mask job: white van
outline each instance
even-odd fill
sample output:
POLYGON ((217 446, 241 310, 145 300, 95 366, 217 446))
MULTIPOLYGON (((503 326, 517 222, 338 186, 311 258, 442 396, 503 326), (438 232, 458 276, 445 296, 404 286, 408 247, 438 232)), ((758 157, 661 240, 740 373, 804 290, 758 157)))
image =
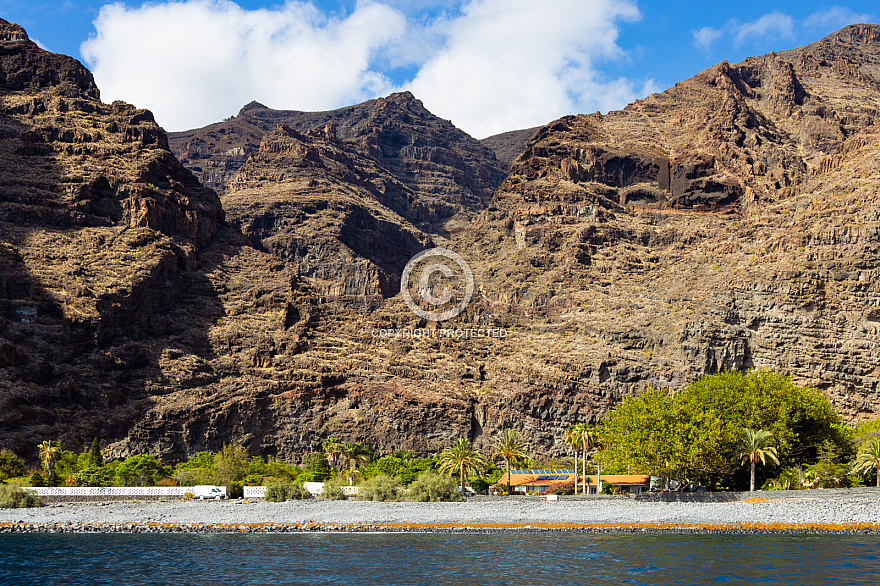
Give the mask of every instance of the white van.
POLYGON ((198 485, 193 487, 193 492, 194 498, 202 500, 207 499, 222 500, 227 498, 226 491, 226 487, 215 486, 211 485, 198 485))

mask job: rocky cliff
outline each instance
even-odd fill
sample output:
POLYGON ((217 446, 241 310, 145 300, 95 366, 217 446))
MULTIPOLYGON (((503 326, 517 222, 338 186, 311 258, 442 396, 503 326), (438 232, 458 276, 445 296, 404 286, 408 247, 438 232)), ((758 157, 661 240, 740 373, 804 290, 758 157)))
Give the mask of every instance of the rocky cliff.
MULTIPOLYGON (((533 132, 506 177, 490 149, 429 114, 413 96, 401 94, 328 113, 279 112, 251 103, 231 120, 172 137, 171 144, 194 174, 220 191, 223 205, 169 154, 165 137, 146 112, 122 104, 102 105, 88 73, 73 60, 42 52, 9 24, 0 33, 2 85, 3 249, 0 443, 25 450, 46 437, 86 441, 99 434, 119 456, 149 450, 177 459, 236 440, 257 452, 295 460, 330 436, 373 443, 382 452, 403 448, 429 453, 464 435, 482 445, 502 426, 521 429, 536 454, 564 454, 561 433, 571 422, 597 421, 611 405, 649 385, 677 388, 722 368, 774 367, 824 391, 851 421, 880 412, 877 369, 880 133, 875 125, 880 104, 880 26, 854 25, 806 47, 720 65, 608 115, 568 116, 533 132), (439 324, 416 317, 397 294, 403 265, 414 252, 439 244, 466 258, 477 286, 465 313, 439 324), (506 337, 397 337, 391 331, 410 328, 506 331, 506 337)), ((499 151, 524 133, 487 144, 499 151)))

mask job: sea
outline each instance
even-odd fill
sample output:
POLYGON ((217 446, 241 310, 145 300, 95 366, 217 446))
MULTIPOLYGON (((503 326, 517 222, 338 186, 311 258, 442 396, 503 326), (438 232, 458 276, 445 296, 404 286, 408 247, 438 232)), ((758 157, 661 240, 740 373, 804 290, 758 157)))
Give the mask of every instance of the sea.
POLYGON ((830 585, 880 584, 880 537, 873 535, 694 535, 672 534, 480 533, 472 534, 405 533, 338 534, 332 533, 272 534, 95 534, 0 534, 0 584, 9 585, 271 585, 280 584, 337 585, 611 585, 622 584, 661 585, 749 584, 830 585))

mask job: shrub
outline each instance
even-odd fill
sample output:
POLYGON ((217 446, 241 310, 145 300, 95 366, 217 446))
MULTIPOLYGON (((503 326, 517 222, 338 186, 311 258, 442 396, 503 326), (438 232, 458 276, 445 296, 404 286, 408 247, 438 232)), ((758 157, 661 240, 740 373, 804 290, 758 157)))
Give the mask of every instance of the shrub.
POLYGON ((266 488, 264 500, 271 502, 283 502, 289 500, 297 500, 311 498, 310 494, 303 485, 295 482, 271 480, 266 488))
POLYGON ((549 487, 549 489, 538 494, 542 495, 574 495, 574 482, 573 482, 560 483, 549 487))
POLYGON ((16 484, 11 484, 7 485, 0 485, 0 508, 25 508, 42 506, 41 500, 34 492, 25 490, 20 486, 16 484))
POLYGON ((334 500, 342 500, 346 498, 343 490, 343 486, 348 485, 338 478, 326 480, 323 491, 319 497, 334 500))
POLYGON ((227 490, 227 498, 232 499, 242 498, 244 495, 244 486, 243 482, 231 481, 233 482, 229 482, 225 485, 227 490))
POLYGON ((23 475, 25 471, 25 463, 23 459, 9 449, 0 450, 0 480, 23 475))
POLYGON ((182 500, 186 501, 193 500, 194 498, 194 493, 190 492, 186 492, 181 496, 182 500))
POLYGON ((398 500, 400 489, 400 480, 384 473, 380 473, 361 484, 358 495, 358 500, 365 501, 369 501, 390 502, 398 500))
POLYGON ((410 485, 406 493, 405 500, 413 502, 428 502, 457 501, 461 500, 461 495, 458 494, 456 484, 451 477, 441 475, 431 472, 424 472, 410 485))

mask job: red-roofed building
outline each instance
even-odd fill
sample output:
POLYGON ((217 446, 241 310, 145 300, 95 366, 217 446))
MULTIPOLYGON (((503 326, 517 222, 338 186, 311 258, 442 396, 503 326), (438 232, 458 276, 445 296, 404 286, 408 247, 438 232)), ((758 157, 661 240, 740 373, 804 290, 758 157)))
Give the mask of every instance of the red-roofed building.
MULTIPOLYGON (((573 469, 532 469, 528 470, 510 470, 510 484, 512 492, 520 492, 532 494, 546 491, 552 487, 567 484, 573 483, 576 475, 573 469)), ((499 494, 507 490, 507 476, 506 472, 493 487, 492 494, 499 494)))
MULTIPOLYGON (((510 481, 511 491, 529 494, 534 494, 546 491, 555 486, 574 483, 576 475, 573 469, 557 469, 553 470, 532 469, 528 470, 510 470, 510 481)), ((649 490, 650 475, 601 475, 601 481, 628 493, 638 494, 649 490)), ((492 488, 492 494, 500 494, 507 490, 507 474, 504 474, 501 478, 492 488)), ((597 478, 595 474, 586 476, 588 493, 595 494, 597 490, 596 484, 597 478)), ((583 477, 578 477, 578 487, 582 487, 583 477)))

